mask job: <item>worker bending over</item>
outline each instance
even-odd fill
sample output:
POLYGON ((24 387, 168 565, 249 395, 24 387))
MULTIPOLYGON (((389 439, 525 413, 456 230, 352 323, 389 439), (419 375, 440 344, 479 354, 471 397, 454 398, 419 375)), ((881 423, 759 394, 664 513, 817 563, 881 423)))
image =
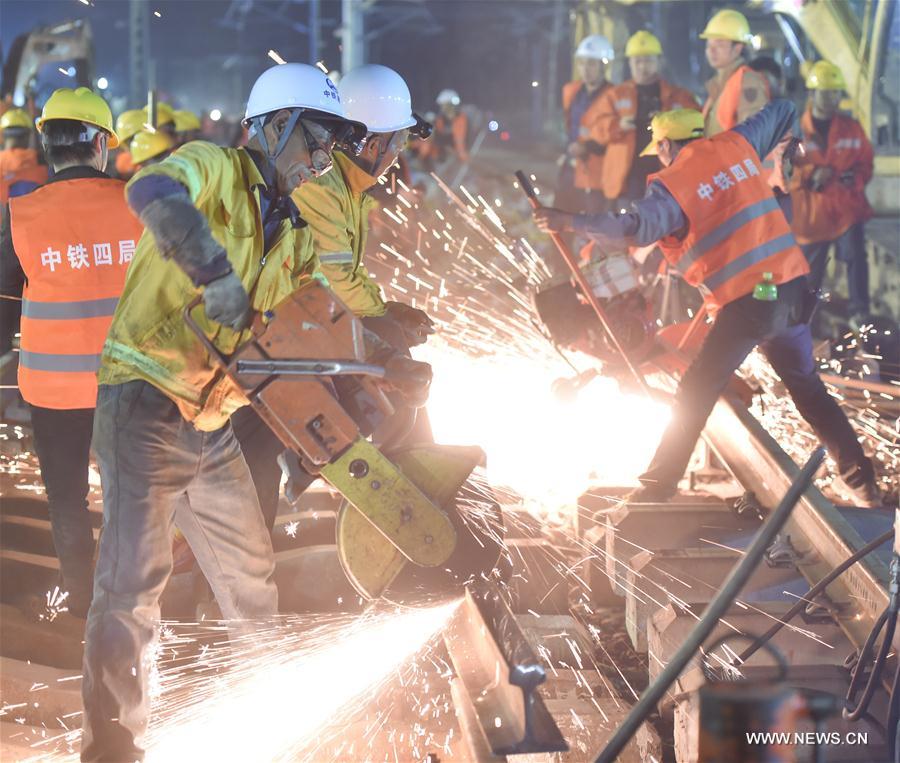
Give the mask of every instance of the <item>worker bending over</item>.
POLYGON ((148 715, 150 650, 160 615, 159 599, 171 572, 173 522, 184 533, 227 619, 261 618, 278 613, 272 548, 246 464, 228 421, 232 413, 249 402, 238 386, 221 372, 183 318, 184 308, 200 294, 203 304, 192 315, 219 352, 229 355, 251 335, 246 329, 251 311, 265 313, 311 279, 316 265, 311 236, 289 196, 298 185, 330 169, 332 147, 350 130, 362 137, 363 127, 346 122, 337 89, 317 67, 288 63, 265 71, 251 89, 245 119, 251 133, 247 148, 230 149, 195 140, 162 161, 141 170, 127 185, 128 201, 147 229, 138 245, 105 345, 100 369, 94 441, 104 492, 104 527, 97 564, 94 597, 87 623, 83 676, 84 728, 81 757, 85 761, 141 761, 148 715))
POLYGON ((142 227, 125 202, 124 183, 105 174, 109 148, 118 145, 110 109, 101 97, 86 88, 63 89, 56 90, 45 104, 38 125, 44 150, 53 168, 53 177, 41 188, 9 201, 9 221, 0 234, 3 294, 23 296, 18 378, 20 394, 30 406, 35 448, 48 500, 52 534, 70 614, 86 618, 92 595, 94 539, 87 499, 89 488, 89 463, 100 354, 142 227))
POLYGON ((761 161, 783 137, 797 116, 793 104, 780 99, 734 129, 704 140, 702 114, 691 109, 665 112, 653 118, 653 140, 646 153, 657 153, 664 169, 650 177, 646 195, 623 214, 575 215, 551 209, 537 209, 534 214, 542 230, 582 230, 604 247, 643 246, 658 242, 668 263, 703 294, 705 306, 716 319, 700 350, 680 381, 670 422, 648 469, 639 477, 642 487, 630 498, 637 502, 659 502, 672 498, 712 408, 732 374, 758 345, 786 386, 797 407, 835 459, 841 478, 859 506, 872 507, 882 504, 871 462, 866 457, 847 418, 817 375, 808 320, 811 310, 806 261, 776 200, 761 175, 761 161))
MULTIPOLYGON (((425 134, 428 126, 413 114, 408 86, 397 72, 381 65, 366 65, 350 71, 340 80, 339 91, 348 119, 366 124, 368 131, 363 150, 359 153, 335 151, 332 171, 298 188, 292 196, 311 232, 321 270, 335 294, 362 320, 364 325, 397 351, 408 356, 410 347, 422 343, 433 330, 433 324, 424 312, 403 303, 384 300, 380 289, 370 276, 363 261, 368 236, 369 214, 378 205, 368 192, 393 165, 406 144, 412 131, 419 135, 425 134)), ((285 448, 252 409, 246 408, 235 417, 235 430, 251 469, 267 524, 273 527, 277 510, 281 473, 275 459, 285 448)), ((295 495, 306 486, 296 481, 292 488, 295 495)), ((307 475, 309 484, 315 476, 307 475)))

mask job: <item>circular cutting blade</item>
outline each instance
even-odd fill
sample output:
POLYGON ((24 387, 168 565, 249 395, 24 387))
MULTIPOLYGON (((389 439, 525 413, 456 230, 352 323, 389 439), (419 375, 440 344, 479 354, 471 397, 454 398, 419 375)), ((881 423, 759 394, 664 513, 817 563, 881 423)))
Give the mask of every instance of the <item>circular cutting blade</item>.
MULTIPOLYGON (((505 530, 500 507, 483 479, 477 476, 466 480, 449 502, 441 507, 448 515, 457 535, 457 542, 453 552, 446 562, 436 567, 422 567, 397 554, 388 540, 378 533, 359 532, 368 522, 356 508, 347 502, 342 505, 337 518, 337 532, 340 561, 346 575, 357 591, 367 599, 380 598, 396 604, 417 605, 460 592, 467 582, 476 579, 489 579, 498 567, 503 547, 505 530), (395 568, 397 573, 377 594, 372 590, 373 565, 384 571, 388 577, 395 568)), ((402 470, 403 453, 391 456, 402 470)))

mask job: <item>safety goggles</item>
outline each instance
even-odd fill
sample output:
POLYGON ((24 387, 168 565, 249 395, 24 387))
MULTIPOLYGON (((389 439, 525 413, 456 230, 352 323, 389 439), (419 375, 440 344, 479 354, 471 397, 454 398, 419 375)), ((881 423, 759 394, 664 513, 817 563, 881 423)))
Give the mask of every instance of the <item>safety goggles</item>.
POLYGON ((316 172, 321 174, 330 170, 332 166, 332 153, 338 142, 335 132, 321 123, 305 120, 301 118, 299 122, 306 143, 311 165, 316 172))
POLYGON ((424 140, 429 138, 433 131, 433 125, 416 113, 412 113, 412 117, 416 120, 416 124, 409 128, 410 135, 412 135, 420 139, 424 140))

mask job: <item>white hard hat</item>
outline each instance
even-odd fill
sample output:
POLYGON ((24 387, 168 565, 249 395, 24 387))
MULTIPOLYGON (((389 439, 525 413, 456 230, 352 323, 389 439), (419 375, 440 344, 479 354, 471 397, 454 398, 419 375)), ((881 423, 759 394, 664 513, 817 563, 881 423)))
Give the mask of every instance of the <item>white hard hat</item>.
POLYGON ((458 105, 462 102, 459 95, 455 90, 449 89, 443 89, 438 95, 435 102, 439 105, 451 104, 452 105, 458 105))
POLYGON ((248 100, 244 120, 245 126, 252 118, 283 109, 311 109, 341 118, 346 117, 338 90, 332 81, 317 67, 300 63, 287 63, 272 67, 261 74, 252 87, 248 100))
POLYGON ((575 57, 596 59, 608 62, 614 60, 614 51, 612 45, 606 37, 598 34, 588 36, 581 40, 576 51, 575 57))
POLYGON ((339 89, 347 118, 364 123, 370 133, 390 133, 417 125, 417 121, 412 113, 410 92, 403 78, 395 71, 385 66, 374 64, 369 64, 354 69, 346 74, 341 81, 339 89))

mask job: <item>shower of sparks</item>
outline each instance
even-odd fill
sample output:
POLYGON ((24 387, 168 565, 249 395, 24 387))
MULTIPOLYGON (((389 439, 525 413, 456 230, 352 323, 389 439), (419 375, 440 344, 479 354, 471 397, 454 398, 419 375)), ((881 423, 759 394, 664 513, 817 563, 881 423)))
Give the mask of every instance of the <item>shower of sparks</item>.
MULTIPOLYGON (((741 374, 755 382, 762 391, 756 398, 751 409, 755 416, 795 462, 802 463, 818 444, 817 438, 800 414, 789 395, 785 393, 781 382, 760 352, 756 351, 749 356, 741 368, 741 374)), ((833 388, 829 391, 840 402, 869 455, 873 458, 875 468, 879 478, 879 486, 887 496, 896 496, 900 482, 900 421, 894 412, 893 418, 882 411, 870 394, 851 396, 851 390, 833 388)), ((834 481, 837 469, 832 459, 827 458, 827 475, 817 480, 818 487, 829 489, 840 501, 850 498, 843 494, 834 481)), ((896 403, 893 398, 886 403, 896 403)))
POLYGON ((204 759, 222 761, 293 760, 327 724, 370 700, 387 679, 440 631, 458 604, 454 602, 436 607, 320 621, 313 630, 278 627, 262 633, 253 631, 226 644, 205 658, 207 662, 228 663, 222 674, 191 676, 184 682, 178 672, 173 676, 160 675, 161 692, 169 695, 149 740, 147 761, 190 761, 204 759), (255 733, 234 733, 242 728, 255 733), (173 694, 182 699, 173 703, 173 694))
MULTIPOLYGON (((360 615, 282 616, 273 626, 247 627, 244 633, 234 632, 239 623, 167 624, 163 628, 151 681, 152 715, 146 740, 147 760, 174 763, 203 760, 230 761, 311 761, 353 757, 354 745, 365 758, 365 750, 374 746, 393 748, 400 758, 424 758, 427 751, 448 748, 445 728, 438 737, 421 726, 396 728, 388 722, 400 703, 396 700, 385 709, 379 706, 379 699, 399 682, 400 688, 414 686, 415 699, 406 698, 407 710, 423 722, 453 715, 439 678, 448 676, 449 668, 433 649, 437 637, 458 605, 458 600, 423 608, 370 612, 360 615), (350 725, 359 733, 354 737, 347 733, 350 725)), ((33 745, 43 760, 71 760, 81 735, 77 729, 36 741, 33 745)))

